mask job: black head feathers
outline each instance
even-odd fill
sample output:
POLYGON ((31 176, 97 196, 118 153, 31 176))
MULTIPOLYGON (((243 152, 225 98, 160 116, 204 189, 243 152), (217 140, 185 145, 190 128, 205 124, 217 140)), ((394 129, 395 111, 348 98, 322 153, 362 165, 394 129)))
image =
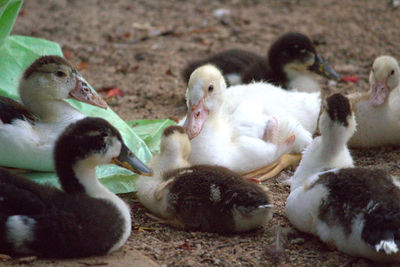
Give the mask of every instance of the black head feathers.
POLYGON ((348 126, 348 122, 347 118, 352 115, 351 114, 351 108, 349 100, 344 96, 341 94, 333 94, 333 95, 327 98, 326 101, 326 110, 331 120, 339 122, 345 126, 348 126))
POLYGON ((103 119, 99 118, 88 117, 70 125, 61 135, 56 142, 54 150, 55 168, 64 190, 69 193, 84 193, 84 188, 80 185, 76 179, 71 179, 74 175, 73 166, 78 161, 84 159, 94 153, 103 153, 107 151, 107 145, 106 136, 118 138, 122 143, 122 138, 119 132, 109 123, 103 119))
POLYGON ((41 66, 49 64, 65 65, 69 66, 73 69, 74 69, 72 65, 65 59, 59 56, 53 55, 46 55, 48 56, 43 56, 35 60, 26 70, 23 76, 24 80, 25 79, 29 78, 30 75, 38 70, 41 66))
POLYGON ((310 53, 317 54, 314 46, 310 39, 306 36, 300 33, 291 32, 283 35, 278 40, 274 42, 269 51, 268 55, 270 62, 272 68, 277 64, 284 65, 296 59, 301 61, 305 60, 309 57, 310 53))
POLYGON ((164 129, 163 134, 164 137, 167 137, 175 133, 176 132, 177 132, 181 134, 186 134, 186 130, 182 127, 181 126, 173 125, 174 126, 170 126, 164 129))

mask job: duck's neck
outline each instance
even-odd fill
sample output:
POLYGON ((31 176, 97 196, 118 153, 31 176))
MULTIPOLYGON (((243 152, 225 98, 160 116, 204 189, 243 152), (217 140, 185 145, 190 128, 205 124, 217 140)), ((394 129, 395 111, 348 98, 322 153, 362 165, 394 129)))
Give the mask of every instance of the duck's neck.
POLYGON ((166 150, 168 151, 163 151, 163 153, 154 157, 153 158, 149 165, 153 169, 154 173, 158 174, 159 175, 154 175, 154 177, 162 177, 162 173, 164 173, 175 169, 188 167, 191 165, 190 164, 187 160, 183 159, 182 155, 177 153, 176 151, 166 150))
POLYGON ((76 109, 63 100, 56 100, 52 101, 41 102, 35 101, 29 101, 28 103, 24 103, 30 111, 36 115, 44 122, 62 122, 60 121, 70 120, 83 117, 83 115, 76 109))
POLYGON ((307 149, 304 151, 302 160, 299 166, 291 180, 291 191, 303 185, 308 178, 314 174, 327 169, 347 167, 353 167, 353 162, 347 147, 347 142, 349 138, 344 127, 333 127, 329 132, 325 133, 321 136, 316 137, 307 149))
POLYGON ((317 82, 314 78, 312 74, 308 72, 304 72, 291 69, 290 69, 285 70, 285 71, 287 79, 287 87, 291 89, 296 89, 301 92, 316 92, 320 91, 320 88, 317 82))
MULTIPOLYGON (((131 231, 131 224, 130 209, 128 205, 121 199, 116 195, 110 191, 103 185, 99 181, 96 177, 95 165, 90 162, 83 160, 78 162, 71 168, 73 173, 73 177, 70 177, 68 181, 73 180, 81 186, 86 194, 91 197, 94 198, 106 200, 112 203, 114 206, 120 213, 123 219, 124 223, 123 231, 118 242, 113 245, 108 252, 112 252, 120 248, 126 241, 130 235, 131 231)), ((69 185, 67 181, 63 186, 65 191, 69 185)))

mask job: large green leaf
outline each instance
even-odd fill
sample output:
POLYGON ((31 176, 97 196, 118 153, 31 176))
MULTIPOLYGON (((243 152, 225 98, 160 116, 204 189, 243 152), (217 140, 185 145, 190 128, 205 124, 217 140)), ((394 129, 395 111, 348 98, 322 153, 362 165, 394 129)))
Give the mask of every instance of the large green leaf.
POLYGON ((22 0, 0 0, 0 47, 11 31, 13 25, 15 21, 23 2, 22 0))
MULTIPOLYGON (((5 41, 2 47, 0 47, 0 94, 11 98, 18 99, 17 87, 19 79, 25 69, 37 58, 42 55, 58 55, 62 56, 62 51, 57 43, 52 42, 41 39, 23 36, 10 36, 5 41)), ((77 108, 86 115, 101 117, 107 120, 115 126, 120 131, 123 138, 129 148, 144 162, 148 162, 151 157, 151 153, 144 142, 135 133, 122 119, 109 108, 106 110, 73 100, 68 100, 70 104, 77 108)), ((134 191, 134 179, 138 176, 125 169, 115 166, 108 165, 97 168, 97 173, 100 181, 115 193, 124 193, 134 191)), ((58 184, 56 175, 53 173, 34 173, 26 175, 40 183, 50 183, 56 185, 58 184)))

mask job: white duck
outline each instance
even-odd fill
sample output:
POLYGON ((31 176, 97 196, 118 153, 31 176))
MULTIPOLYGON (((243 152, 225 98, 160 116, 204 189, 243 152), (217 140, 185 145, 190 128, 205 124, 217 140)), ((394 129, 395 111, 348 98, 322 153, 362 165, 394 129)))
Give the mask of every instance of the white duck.
POLYGON ((205 65, 195 70, 190 77, 186 94, 188 111, 184 125, 191 140, 192 150, 189 160, 192 164, 210 164, 222 166, 242 174, 253 171, 276 161, 285 153, 300 153, 311 141, 311 135, 315 130, 320 107, 320 98, 318 93, 289 92, 280 88, 267 83, 256 83, 234 86, 227 90, 223 76, 217 68, 211 65, 205 65), (291 135, 295 135, 295 141, 291 140, 291 135))
POLYGON ((66 59, 56 56, 43 56, 36 60, 25 72, 19 83, 19 94, 23 105, 6 97, 0 97, 0 166, 46 171, 54 171, 54 165, 52 157, 54 142, 60 134, 69 124, 85 117, 84 115, 63 100, 71 98, 107 109, 105 101, 91 91, 81 76, 66 59))
POLYGON ((291 191, 286 203, 286 213, 292 224, 299 230, 316 235, 323 241, 341 251, 351 255, 365 257, 379 262, 400 261, 400 233, 399 229, 400 221, 400 190, 398 181, 383 171, 359 168, 353 168, 353 162, 346 145, 355 130, 356 124, 348 99, 341 95, 334 95, 327 99, 327 104, 320 120, 320 128, 322 136, 316 138, 304 153, 303 159, 291 180, 291 191))
POLYGON ((370 90, 368 93, 356 94, 349 96, 352 102, 358 125, 357 131, 349 141, 349 146, 360 147, 369 147, 387 145, 399 145, 400 143, 400 87, 400 69, 398 63, 393 57, 387 56, 381 56, 376 58, 373 64, 369 79, 370 85, 370 90))
POLYGON ((239 175, 222 167, 206 165, 191 166, 187 160, 190 153, 190 141, 184 129, 178 126, 171 126, 166 128, 162 136, 160 154, 153 157, 149 165, 153 168, 154 177, 139 177, 136 184, 139 199, 141 203, 156 215, 162 217, 164 222, 180 228, 212 232, 242 232, 265 226, 266 222, 272 217, 272 206, 266 192, 258 185, 244 179, 239 175))

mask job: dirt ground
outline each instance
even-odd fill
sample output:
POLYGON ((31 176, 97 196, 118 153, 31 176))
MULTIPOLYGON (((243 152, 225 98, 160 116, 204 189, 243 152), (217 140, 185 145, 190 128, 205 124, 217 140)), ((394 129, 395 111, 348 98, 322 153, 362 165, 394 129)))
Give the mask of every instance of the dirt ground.
MULTIPOLYGON (((213 1, 209 0, 177 1, 147 0, 86 0, 30 1, 26 0, 12 33, 45 38, 60 43, 65 54, 96 89, 119 88, 125 94, 108 99, 109 104, 124 119, 180 117, 185 111, 184 96, 186 86, 179 74, 188 60, 200 58, 228 48, 245 48, 265 55, 272 41, 286 31, 299 31, 308 35, 317 45, 318 52, 335 70, 343 75, 356 75, 360 80, 356 83, 330 85, 322 78, 320 83, 334 91, 354 92, 368 90, 368 73, 375 57, 386 53, 400 59, 400 9, 392 9, 390 1, 378 0, 272 0, 268 1, 252 0, 213 1), (225 16, 219 17, 214 12, 219 9, 227 10, 225 16)), ((215 234, 179 231, 155 222, 145 215, 145 209, 131 197, 126 198, 132 206, 133 220, 133 233, 115 262, 115 255, 101 258, 95 261, 76 260, 68 263, 33 259, 20 262, 14 259, 3 264, 41 266, 89 266, 93 265, 118 266, 130 262, 132 266, 139 266, 132 260, 137 255, 129 251, 138 251, 162 266, 296 266, 326 266, 367 265, 372 263, 363 259, 353 258, 336 251, 332 251, 316 238, 294 230, 285 216, 284 205, 290 188, 282 182, 291 175, 293 171, 287 171, 266 183, 276 206, 273 219, 265 229, 242 235, 223 236, 215 234)), ((397 148, 387 147, 375 149, 352 150, 356 165, 367 167, 379 167, 399 176, 400 155, 397 148)))

